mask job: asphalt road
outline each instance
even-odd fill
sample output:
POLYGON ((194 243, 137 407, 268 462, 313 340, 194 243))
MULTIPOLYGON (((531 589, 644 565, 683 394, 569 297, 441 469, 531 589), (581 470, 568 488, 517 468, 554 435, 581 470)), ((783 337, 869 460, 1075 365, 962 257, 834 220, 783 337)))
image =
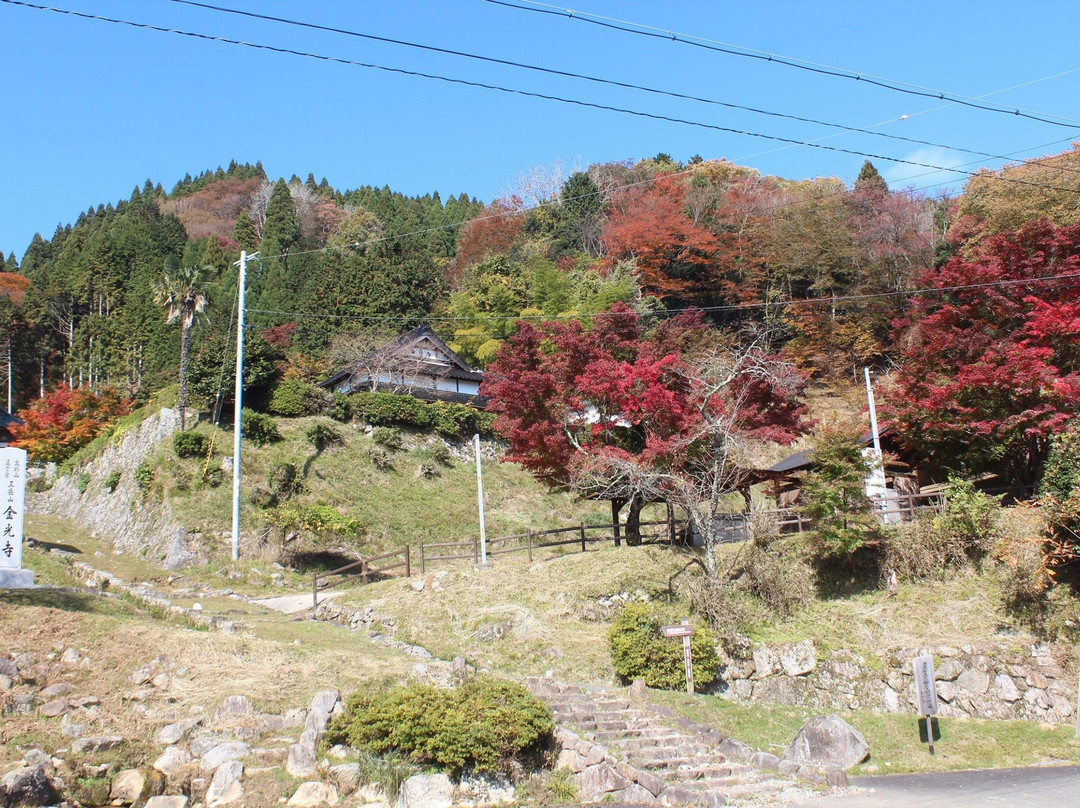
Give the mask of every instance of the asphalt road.
POLYGON ((1080 808, 1080 766, 1044 767, 856 778, 852 780, 853 793, 813 798, 803 802, 788 803, 789 808, 896 808, 900 806, 915 806, 919 808, 1074 808, 1080 808))

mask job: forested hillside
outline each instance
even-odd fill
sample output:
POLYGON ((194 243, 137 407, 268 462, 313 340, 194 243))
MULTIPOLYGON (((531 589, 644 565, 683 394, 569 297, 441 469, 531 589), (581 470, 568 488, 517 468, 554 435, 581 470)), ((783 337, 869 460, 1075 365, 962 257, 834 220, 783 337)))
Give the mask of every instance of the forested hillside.
POLYGON ((811 380, 846 383, 865 366, 892 372, 894 416, 926 453, 948 446, 950 465, 976 471, 997 463, 1019 480, 1036 477, 1053 436, 1076 410, 1080 356, 1076 334, 1080 311, 1075 292, 1080 211, 1074 205, 1080 149, 1063 154, 975 175, 957 198, 891 190, 868 160, 851 188, 835 178, 791 181, 718 160, 676 161, 664 153, 643 161, 598 164, 566 177, 534 172, 515 194, 486 205, 467 195, 407 197, 388 188, 335 189, 326 179, 270 179, 259 164, 231 165, 181 180, 169 191, 149 180, 123 202, 98 205, 6 261, 0 292, 16 410, 60 385, 114 390, 139 402, 177 379, 182 329, 170 323, 154 282, 175 267, 210 267, 199 293, 209 305, 194 319, 190 383, 195 405, 210 405, 225 389, 235 322, 236 262, 242 249, 260 254, 249 267, 247 365, 250 400, 257 407, 283 377, 315 382, 350 354, 346 334, 396 334, 424 319, 470 363, 487 365, 518 330, 520 319, 590 317, 621 302, 650 328, 671 312, 700 308, 706 324, 737 339, 752 324, 769 348, 811 380))

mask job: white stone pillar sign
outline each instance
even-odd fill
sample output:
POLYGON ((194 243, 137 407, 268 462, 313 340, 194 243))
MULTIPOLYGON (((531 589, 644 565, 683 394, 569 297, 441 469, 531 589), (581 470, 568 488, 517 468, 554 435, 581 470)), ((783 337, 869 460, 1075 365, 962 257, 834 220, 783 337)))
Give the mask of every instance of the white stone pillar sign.
POLYGON ((21 569, 22 555, 27 451, 17 448, 5 447, 0 449, 0 587, 11 588, 25 588, 33 585, 33 573, 21 569))

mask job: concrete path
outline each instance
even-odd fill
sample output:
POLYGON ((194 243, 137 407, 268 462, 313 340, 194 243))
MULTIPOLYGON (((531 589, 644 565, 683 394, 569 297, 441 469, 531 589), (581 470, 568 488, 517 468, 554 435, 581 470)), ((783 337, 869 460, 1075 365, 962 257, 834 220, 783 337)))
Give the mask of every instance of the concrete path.
MULTIPOLYGON (((313 601, 311 592, 301 595, 292 595, 250 600, 251 602, 285 614, 296 614, 313 609, 313 601)), ((340 590, 336 592, 325 592, 318 594, 320 603, 343 594, 345 590, 340 590)))
POLYGON ((900 805, 927 808, 1080 808, 1080 766, 1048 766, 1027 768, 856 778, 851 782, 857 789, 856 793, 818 797, 806 800, 785 803, 786 808, 895 808, 900 805))

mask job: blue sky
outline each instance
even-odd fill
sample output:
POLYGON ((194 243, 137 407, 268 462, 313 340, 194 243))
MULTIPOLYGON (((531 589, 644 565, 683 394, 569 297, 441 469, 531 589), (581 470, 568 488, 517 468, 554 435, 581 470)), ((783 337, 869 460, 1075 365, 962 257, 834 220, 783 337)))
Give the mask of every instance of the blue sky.
MULTIPOLYGON (((169 188, 181 177, 229 163, 261 160, 270 177, 313 174, 340 189, 382 184, 407 194, 469 194, 487 202, 511 190, 533 168, 572 170, 597 162, 640 159, 665 152, 680 160, 724 158, 792 179, 830 175, 852 182, 867 154, 941 166, 1000 166, 1005 155, 1015 160, 1062 151, 1080 137, 1080 58, 1075 47, 1080 5, 1074 2, 777 2, 582 0, 565 4, 577 17, 518 10, 484 0, 219 0, 216 5, 679 93, 933 143, 917 144, 569 78, 188 6, 169 0, 37 0, 57 8, 595 104, 694 122, 680 123, 63 15, 0 1, 0 95, 5 105, 0 137, 0 250, 22 256, 35 231, 47 236, 91 205, 124 199, 148 178, 169 188), (1021 109, 1065 126, 892 91, 865 82, 829 76, 594 24, 601 20, 775 55, 1021 109), (864 154, 794 146, 710 127, 771 135, 864 154)), ((882 159, 873 160, 894 187, 957 188, 964 178, 882 159)), ((554 10, 531 0, 506 0, 533 9, 554 10)))

